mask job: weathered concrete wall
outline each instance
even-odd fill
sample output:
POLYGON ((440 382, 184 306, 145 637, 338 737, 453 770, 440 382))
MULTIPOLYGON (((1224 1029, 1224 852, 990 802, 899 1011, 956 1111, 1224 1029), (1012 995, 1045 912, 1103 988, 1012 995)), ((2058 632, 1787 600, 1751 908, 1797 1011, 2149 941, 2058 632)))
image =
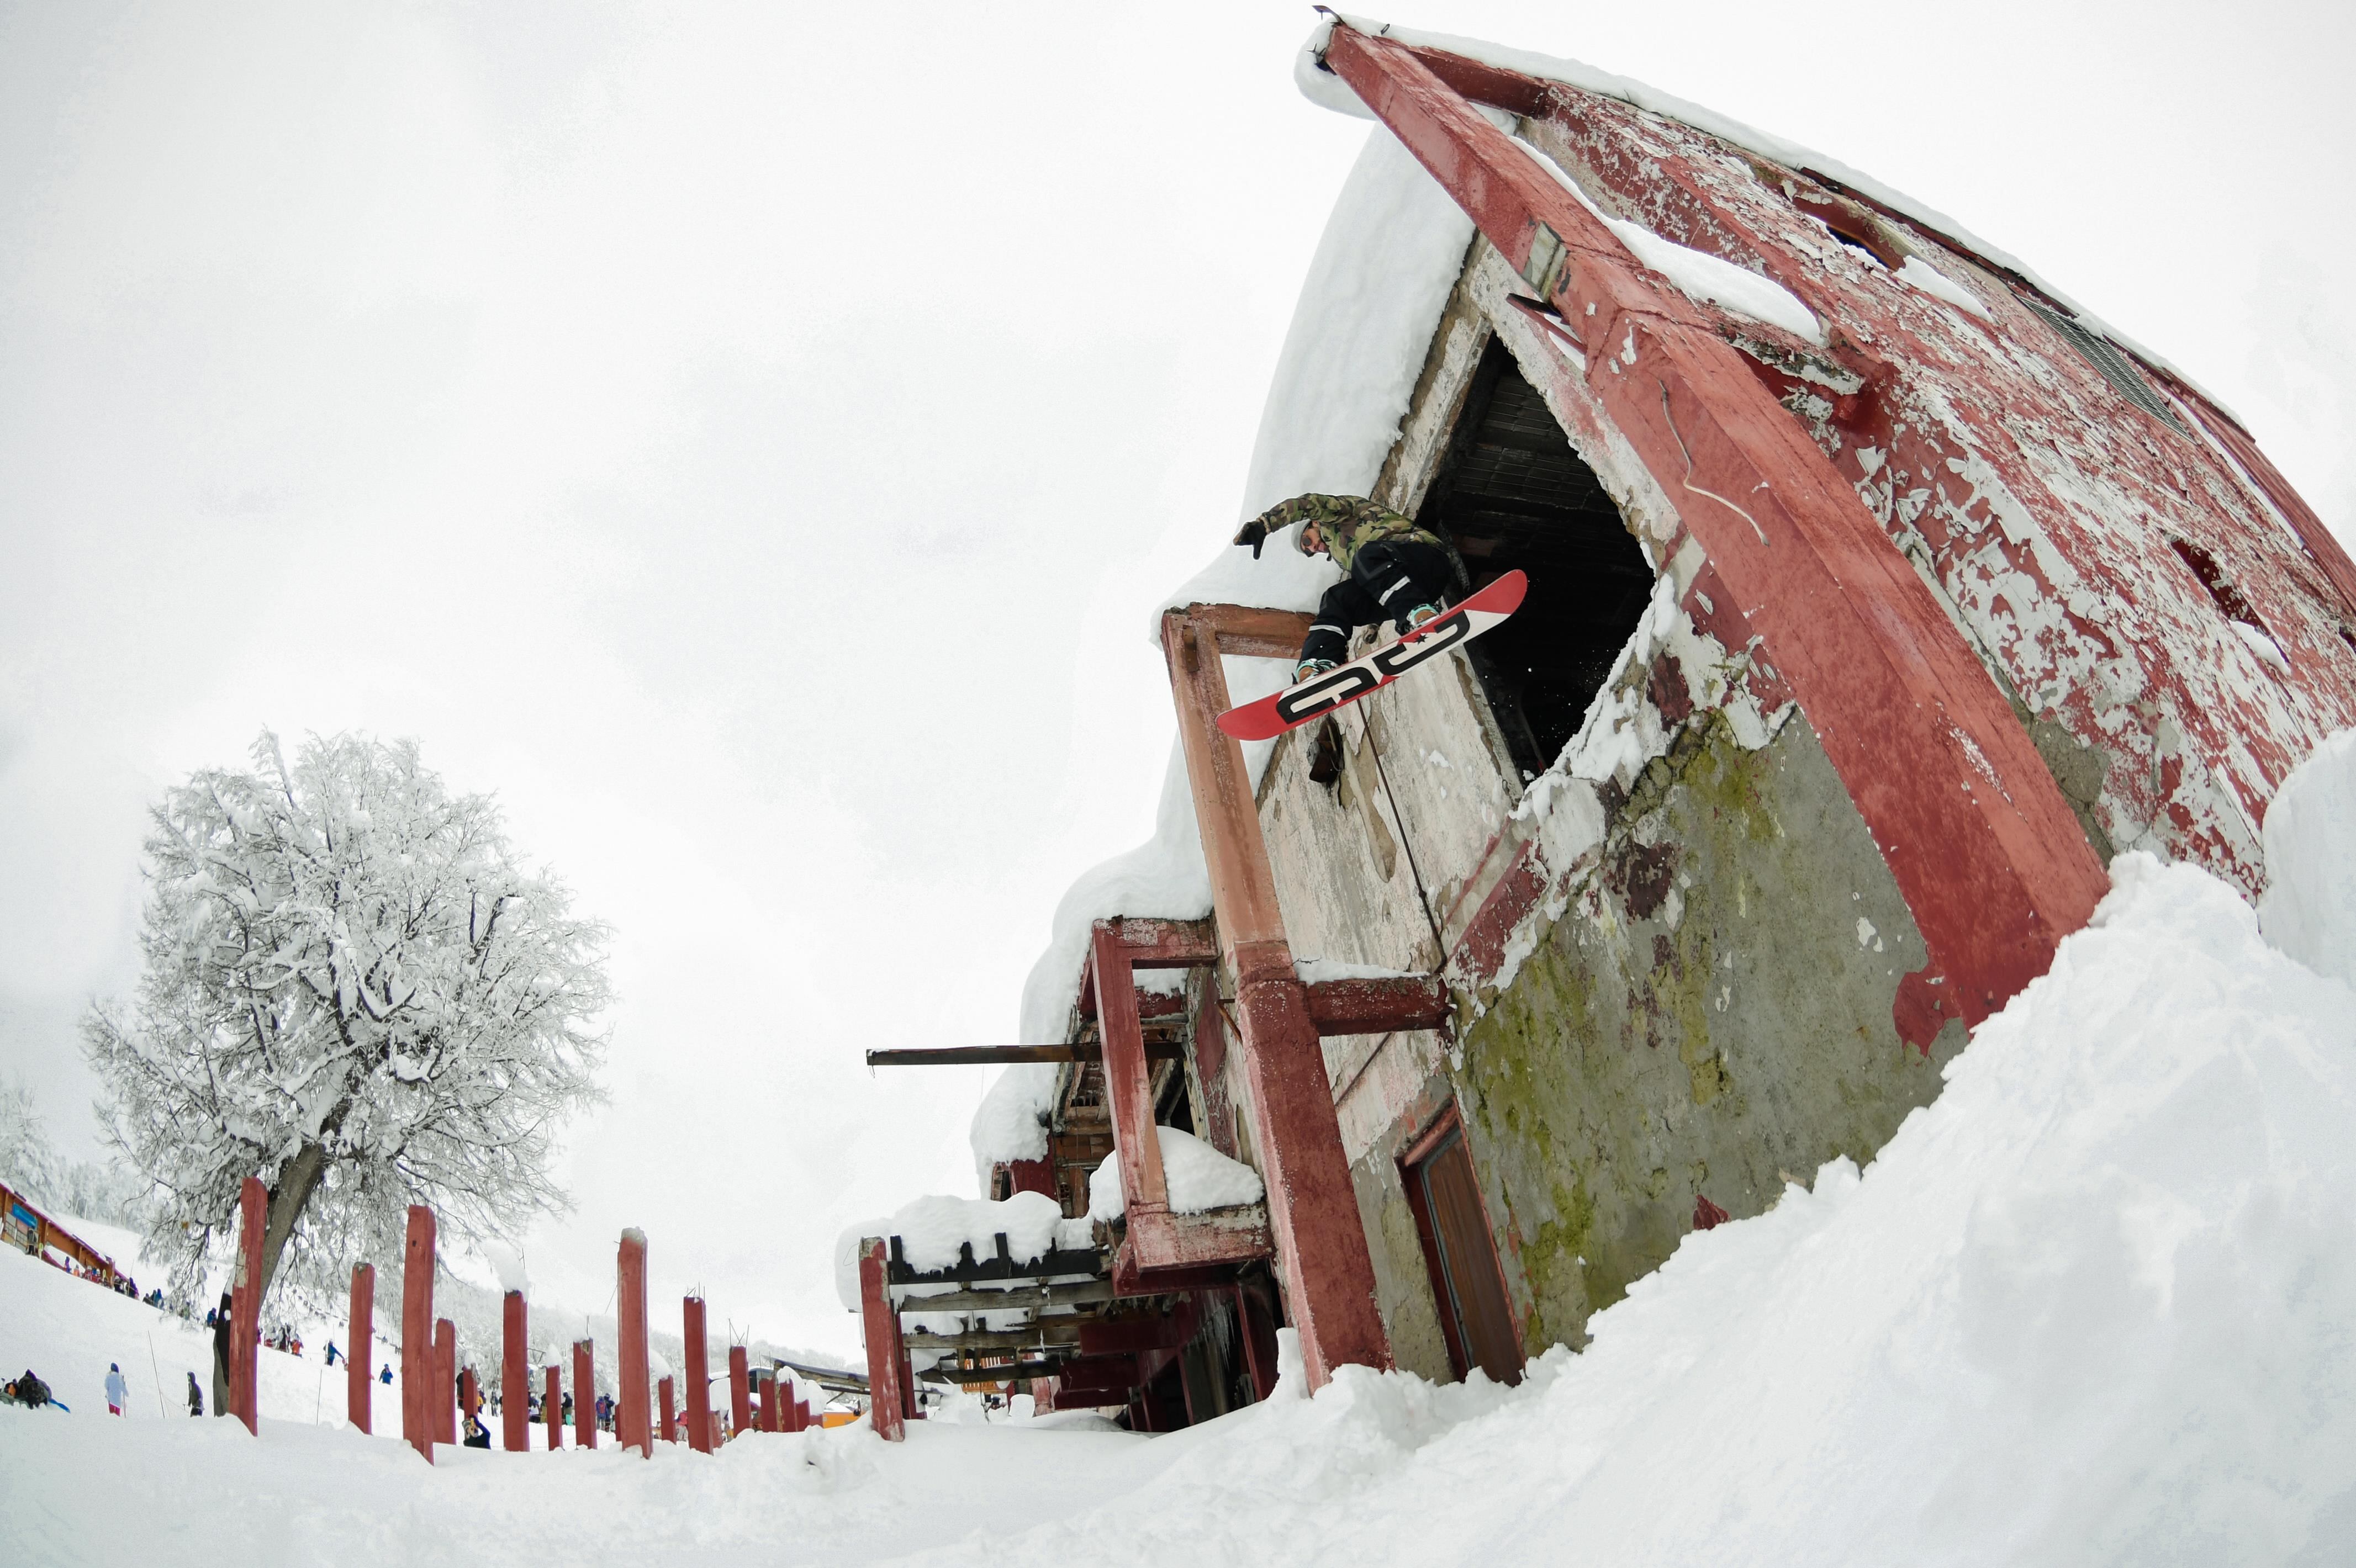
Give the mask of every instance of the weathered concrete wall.
POLYGON ((1841 1155, 1867 1162, 1911 1109, 1936 1094, 1940 1065, 1963 1044, 1963 1028, 1952 1023, 1926 1055, 1901 1042, 1890 1018, 1900 977, 1924 963, 1923 945, 1874 844, 1804 720, 1790 711, 1767 746, 1747 750, 1718 714, 1698 714, 1641 773, 1565 909, 1464 1039, 1455 1083, 1528 1349, 1582 1342, 1585 1319, 1666 1258, 1693 1224, 1698 1195, 1738 1218, 1766 1209, 1792 1179, 1806 1184, 1821 1163, 1841 1155))

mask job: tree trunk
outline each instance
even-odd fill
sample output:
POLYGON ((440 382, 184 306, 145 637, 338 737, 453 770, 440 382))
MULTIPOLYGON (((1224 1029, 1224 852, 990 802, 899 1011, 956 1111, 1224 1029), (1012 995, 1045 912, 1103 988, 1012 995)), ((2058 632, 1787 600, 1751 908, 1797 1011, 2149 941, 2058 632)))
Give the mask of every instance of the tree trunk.
POLYGON ((274 1278, 281 1258, 296 1222, 323 1174, 326 1156, 322 1145, 305 1142, 282 1169, 277 1182, 270 1192, 264 1233, 260 1289, 265 1292, 274 1278))

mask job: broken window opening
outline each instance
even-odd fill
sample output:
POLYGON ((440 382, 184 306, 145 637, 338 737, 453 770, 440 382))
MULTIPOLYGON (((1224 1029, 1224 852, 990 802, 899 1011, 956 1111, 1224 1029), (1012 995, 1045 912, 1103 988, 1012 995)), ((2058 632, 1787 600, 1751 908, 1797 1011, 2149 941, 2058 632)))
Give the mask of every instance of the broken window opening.
POLYGON ((1576 733, 1648 604, 1655 575, 1612 500, 1499 341, 1492 340, 1472 379, 1451 447, 1417 520, 1454 547, 1473 590, 1516 568, 1528 574, 1529 594, 1515 614, 1467 650, 1523 783, 1545 772, 1576 733))
POLYGON ((2033 297, 2020 295, 2021 303, 2055 330, 2072 348, 2129 400, 2185 435, 2190 435, 2179 418, 2146 380, 2131 358, 2106 337, 2073 317, 2033 297))

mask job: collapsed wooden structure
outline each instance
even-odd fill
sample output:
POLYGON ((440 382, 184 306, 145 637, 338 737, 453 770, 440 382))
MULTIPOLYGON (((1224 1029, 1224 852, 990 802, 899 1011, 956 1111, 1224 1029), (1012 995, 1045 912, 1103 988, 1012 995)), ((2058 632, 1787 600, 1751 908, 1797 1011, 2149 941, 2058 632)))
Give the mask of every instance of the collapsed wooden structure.
MULTIPOLYGON (((1215 912, 1207 923, 1110 911, 1092 929, 1065 1041, 936 1058, 1057 1063, 1043 1157, 1001 1158, 993 1195, 1037 1190, 1084 1214, 1088 1170, 1115 1152, 1128 1212, 1094 1257, 972 1259, 930 1276, 896 1269, 889 1237, 871 1243, 870 1365, 937 1354, 945 1381, 1030 1382, 1047 1404, 1120 1405, 1151 1427, 1240 1364, 1260 1394, 1269 1328, 1296 1328, 1312 1387, 1344 1363, 1508 1378, 1665 1259, 1688 1230, 1757 1212, 1827 1158, 1870 1159, 1976 1025, 2041 972, 2105 891, 2107 861, 2130 849, 2197 861, 2254 894, 2265 881, 2256 830, 2276 784, 2326 732, 2356 721, 2356 566, 2234 419, 2178 371, 2118 338, 2011 261, 1858 175, 1584 69, 1330 18, 1301 65, 1311 93, 1381 123, 1360 175, 1402 148, 1469 226, 1461 270, 1418 338, 1421 369, 1377 472, 1295 463, 1417 517, 1457 551, 1468 586, 1526 567, 1533 595, 1517 620, 1462 658, 1279 741, 1259 772, 1213 721, 1229 704, 1225 658, 1290 659, 1306 617, 1231 603, 1173 605, 1161 635, 1215 912), (1265 1178, 1265 1208, 1183 1215, 1168 1204, 1157 1125, 1192 1131, 1265 1178), (1397 972, 1376 981, 1315 983, 1296 952, 1397 972), (903 1332, 903 1315, 968 1312, 955 1331, 903 1332)), ((1346 355, 1378 325, 1358 321, 1287 360, 1346 355)))

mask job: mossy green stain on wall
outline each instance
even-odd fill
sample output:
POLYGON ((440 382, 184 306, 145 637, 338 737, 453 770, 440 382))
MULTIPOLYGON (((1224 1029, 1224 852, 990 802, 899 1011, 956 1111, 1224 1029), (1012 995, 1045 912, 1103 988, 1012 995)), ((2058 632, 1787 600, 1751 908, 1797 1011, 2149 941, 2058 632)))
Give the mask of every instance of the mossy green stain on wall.
MULTIPOLYGON (((1795 715, 1765 749, 1745 752, 1721 724, 1701 720, 1640 778, 1616 819, 1600 867, 1465 1037, 1456 1086, 1530 1349, 1583 1341, 1585 1319, 1664 1261, 1690 1228, 1697 1192, 1740 1217, 1767 1207, 1788 1175, 1804 1180, 1836 1154, 1869 1159, 1910 1110, 1936 1093, 1939 1066, 1961 1043, 1954 1029, 1926 1061, 1898 1040, 1889 1012, 1900 976, 1924 962, 1920 938, 1866 828, 1804 720, 1795 715), (1614 856, 1653 876, 1662 845, 1675 847, 1673 891, 1644 916, 1611 882, 1614 856)), ((1659 899, 1657 879, 1643 885, 1644 899, 1659 899)))

